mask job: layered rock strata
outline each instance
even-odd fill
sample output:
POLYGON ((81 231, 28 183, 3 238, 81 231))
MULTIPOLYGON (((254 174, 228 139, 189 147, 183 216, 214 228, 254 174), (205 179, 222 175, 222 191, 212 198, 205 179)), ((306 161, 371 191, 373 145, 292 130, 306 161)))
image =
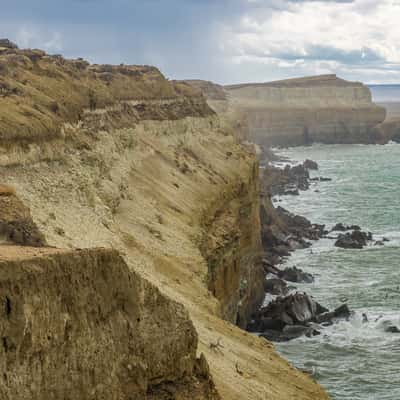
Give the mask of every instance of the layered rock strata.
POLYGON ((337 78, 334 74, 307 78, 293 79, 262 84, 249 84, 228 86, 226 88, 233 106, 244 113, 244 125, 249 139, 259 144, 284 146, 308 144, 313 142, 330 143, 367 143, 374 140, 370 130, 385 119, 385 109, 372 103, 370 89, 358 82, 350 82, 337 78))
MULTIPOLYGON (((54 69, 65 77, 66 86, 73 82, 86 85, 92 89, 82 98, 84 91, 69 87, 77 100, 76 113, 65 112, 62 117, 50 118, 55 129, 49 137, 42 128, 24 134, 4 129, 3 154, 0 163, 0 170, 3 181, 16 188, 25 204, 30 205, 32 217, 50 245, 62 248, 87 248, 106 246, 120 251, 129 271, 157 286, 162 294, 154 313, 163 312, 162 303, 166 297, 184 305, 198 334, 197 356, 203 352, 210 368, 210 375, 222 399, 324 399, 328 396, 316 383, 278 356, 270 344, 239 329, 232 322, 244 325, 263 295, 259 209, 258 164, 254 153, 241 146, 207 105, 201 94, 188 85, 169 82, 156 70, 149 67, 126 67, 90 66, 82 60, 68 61, 34 52, 30 57, 10 49, 18 55, 15 66, 16 76, 7 75, 8 83, 18 87, 26 71, 35 76, 26 84, 44 78, 47 85, 57 85, 58 81, 45 78, 54 69), (103 93, 94 89, 105 82, 104 93, 116 93, 110 102, 90 101, 103 93), (126 72, 143 69, 145 74, 126 72)), ((182 382, 175 387, 183 389, 175 398, 211 399, 214 395, 207 376, 204 360, 196 367, 192 344, 179 357, 188 357, 194 372, 180 375, 176 371, 164 369, 156 376, 148 373, 148 399, 172 398, 168 374, 172 373, 174 379, 198 379, 203 376, 205 392, 197 395, 195 389, 182 382)), ((155 343, 149 343, 149 355, 161 336, 167 336, 168 323, 157 328, 150 324, 141 326, 140 334, 151 340, 156 333, 155 343)), ((0 99, 7 106, 18 101, 34 109, 27 91, 23 96, 17 91, 0 99)), ((10 108, 9 121, 25 120, 22 108, 10 108)), ((178 348, 188 342, 171 329, 171 346, 178 348)), ((48 91, 44 96, 58 103, 64 101, 60 91, 48 91)), ((177 319, 167 311, 172 326, 188 326, 184 319, 177 319)), ((38 85, 34 91, 41 100, 43 92, 38 85)), ((124 301, 116 306, 118 314, 123 308, 124 301)), ((94 347, 102 344, 93 335, 94 347)), ((96 389, 92 381, 86 381, 89 388, 96 389)), ((74 284, 66 280, 66 288, 74 284)))
POLYGON ((197 364, 201 362, 196 360, 197 334, 186 312, 182 306, 166 298, 153 286, 131 271, 115 250, 95 249, 75 251, 48 249, 18 248, 14 246, 0 246, 0 297, 4 303, 4 311, 1 317, 1 343, 0 350, 2 354, 0 395, 2 399, 133 399, 158 398, 151 395, 160 385, 169 383, 179 395, 180 381, 203 392, 197 399, 218 399, 209 380, 196 373, 197 364))
POLYGON ((210 93, 218 89, 209 90, 211 84, 201 85, 196 81, 187 81, 203 92, 211 106, 219 112, 224 112, 228 118, 235 122, 235 126, 240 137, 265 146, 288 146, 308 144, 314 142, 329 143, 375 143, 376 135, 373 131, 374 127, 385 119, 386 112, 384 108, 373 103, 371 97, 371 93, 368 87, 358 82, 349 82, 332 75, 317 76, 279 81, 267 83, 255 83, 224 86, 225 101, 220 93, 217 100, 210 93))

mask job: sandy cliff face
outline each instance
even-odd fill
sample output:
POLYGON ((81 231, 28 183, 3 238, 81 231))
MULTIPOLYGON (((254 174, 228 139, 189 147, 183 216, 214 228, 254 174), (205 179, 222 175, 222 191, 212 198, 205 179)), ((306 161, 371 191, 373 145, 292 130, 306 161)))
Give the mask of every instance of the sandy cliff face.
MULTIPOLYGON (((143 312, 153 314, 149 323, 132 328, 140 337, 147 338, 140 358, 157 360, 154 374, 146 370, 148 399, 168 399, 168 393, 175 390, 175 399, 216 399, 212 386, 207 377, 205 363, 199 368, 194 360, 194 347, 197 345, 186 314, 168 297, 184 305, 198 334, 197 354, 204 353, 210 367, 211 376, 222 399, 326 399, 324 391, 307 376, 293 368, 276 354, 271 344, 239 329, 230 322, 244 323, 262 295, 261 280, 263 278, 259 261, 260 231, 259 226, 258 168, 254 154, 246 150, 225 129, 197 91, 184 84, 168 83, 163 79, 147 88, 154 96, 152 98, 125 98, 101 106, 90 103, 90 97, 77 115, 80 118, 66 118, 59 131, 47 140, 33 134, 21 140, 3 141, 3 156, 0 165, 3 182, 14 186, 25 204, 30 205, 33 220, 50 245, 68 249, 104 246, 119 250, 128 269, 114 253, 110 254, 111 261, 97 267, 101 272, 115 262, 120 268, 116 282, 112 282, 112 272, 104 272, 108 279, 89 265, 89 272, 79 272, 79 264, 85 269, 85 255, 93 254, 88 250, 75 256, 76 281, 67 261, 59 260, 61 276, 66 271, 61 292, 78 290, 79 296, 87 296, 85 289, 96 292, 109 281, 111 294, 115 285, 121 286, 122 299, 112 310, 119 316, 124 308, 121 304, 131 304, 132 316, 124 314, 119 317, 110 316, 106 330, 103 325, 81 328, 89 353, 109 340, 117 343, 121 334, 130 342, 123 319, 134 322, 138 303, 146 309, 143 312), (144 281, 139 284, 148 288, 160 301, 143 301, 140 288, 130 288, 129 275, 144 281), (187 360, 172 367, 165 347, 169 340, 174 360, 187 360), (161 87, 174 93, 168 98, 154 98, 161 87), (195 392, 196 382, 203 382, 204 391, 195 392), (91 277, 83 287, 78 286, 88 273, 91 277), (194 383, 193 387, 184 382, 180 385, 181 377, 194 383), (171 376, 173 388, 166 383, 171 376), (161 352, 153 357, 153 349, 161 352), (160 294, 148 281, 159 288, 160 294), (113 318, 117 318, 115 331, 113 318), (176 328, 183 331, 175 335, 176 328)), ((72 313, 76 309, 76 322, 89 316, 102 323, 100 311, 89 308, 100 300, 98 297, 80 310, 80 302, 71 302, 72 313)), ((58 287, 44 287, 38 301, 43 303, 56 296, 58 287)), ((133 388, 138 380, 136 372, 122 376, 133 388)), ((31 61, 46 69, 48 58, 31 61)), ((127 358, 131 353, 117 348, 115 354, 127 358)), ((112 383, 122 393, 124 385, 116 378, 112 383)), ((97 358, 94 356, 86 361, 96 369, 97 358)), ((42 342, 39 347, 45 356, 50 350, 42 342)), ((40 321, 40 314, 32 312, 32 322, 40 321)), ((110 82, 121 73, 111 69, 110 82)), ((92 68, 84 64, 84 74, 92 74, 92 68)), ((18 100, 7 94, 6 105, 18 100)), ((62 311, 62 305, 55 304, 53 313, 62 311)), ((93 390, 97 387, 91 379, 86 384, 93 390)), ((115 366, 118 363, 112 354, 106 353, 115 366)), ((99 77, 88 77, 91 86, 99 77)), ((17 120, 21 111, 9 117, 17 120)), ((37 371, 38 377, 44 377, 42 369, 37 371)), ((65 355, 71 359, 74 352, 65 355)), ((98 368, 104 370, 100 361, 98 368)))
POLYGON ((0 296, 5 302, 5 312, 1 317, 2 356, 0 393, 2 399, 143 399, 158 391, 164 383, 175 382, 175 392, 179 393, 179 382, 203 392, 201 399, 208 398, 207 393, 213 391, 209 383, 195 372, 198 365, 196 359, 197 333, 182 306, 166 298, 154 287, 130 270, 116 251, 101 249, 74 251, 38 248, 3 246, 0 252, 0 296))
POLYGON ((372 128, 385 119, 385 109, 372 103, 370 90, 361 83, 344 81, 333 75, 327 75, 308 78, 293 79, 262 84, 246 84, 229 86, 225 87, 229 97, 230 105, 242 115, 241 127, 244 136, 257 143, 267 145, 299 145, 313 142, 332 143, 365 143, 374 141, 374 137, 371 132, 372 128))

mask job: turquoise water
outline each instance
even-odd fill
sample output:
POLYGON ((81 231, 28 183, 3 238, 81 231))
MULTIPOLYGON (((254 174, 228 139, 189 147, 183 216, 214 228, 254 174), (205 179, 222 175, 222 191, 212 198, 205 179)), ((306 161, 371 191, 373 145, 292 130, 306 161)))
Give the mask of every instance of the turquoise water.
POLYGON ((377 239, 387 237, 391 241, 383 247, 370 246, 362 250, 348 250, 335 248, 332 240, 324 239, 314 244, 312 248, 295 252, 287 262, 291 265, 296 265, 316 276, 315 284, 308 285, 298 285, 298 289, 309 292, 323 305, 333 308, 346 301, 355 314, 349 321, 344 321, 324 329, 321 336, 310 339, 303 338, 277 346, 278 350, 300 368, 314 369, 317 380, 324 386, 334 399, 347 400, 400 400, 400 334, 386 333, 383 329, 389 324, 400 326, 400 145, 389 144, 384 146, 346 145, 299 147, 278 152, 297 162, 309 158, 318 162, 321 170, 312 174, 333 178, 332 182, 322 182, 312 185, 311 189, 298 196, 286 196, 278 203, 291 211, 305 216, 313 222, 326 224, 329 228, 338 222, 360 225, 365 230, 371 231, 377 239), (362 312, 367 314, 369 322, 362 323, 362 312))

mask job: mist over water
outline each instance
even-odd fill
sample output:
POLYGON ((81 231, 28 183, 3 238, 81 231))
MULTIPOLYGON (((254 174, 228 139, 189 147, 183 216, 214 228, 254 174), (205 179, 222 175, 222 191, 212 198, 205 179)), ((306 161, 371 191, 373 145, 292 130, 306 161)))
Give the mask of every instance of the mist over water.
POLYGON ((333 308, 345 301, 356 314, 348 321, 343 321, 322 330, 322 334, 311 339, 303 338, 277 345, 277 349, 298 367, 314 370, 316 379, 324 386, 334 399, 347 400, 400 400, 400 334, 383 332, 387 325, 400 325, 400 145, 389 144, 384 146, 367 145, 318 145, 282 150, 277 153, 301 162, 307 158, 317 161, 321 169, 311 175, 333 178, 331 182, 318 182, 299 196, 283 196, 278 204, 296 213, 308 217, 312 222, 326 224, 329 229, 338 222, 360 225, 362 229, 373 233, 376 240, 385 237, 391 240, 384 246, 370 246, 362 250, 353 250, 334 248, 334 240, 323 239, 313 245, 312 250, 306 249, 295 252, 288 261, 288 265, 295 265, 316 276, 315 284, 297 285, 298 289, 306 291, 315 297, 322 305, 333 308), (368 314, 368 322, 362 323, 362 313, 368 314))

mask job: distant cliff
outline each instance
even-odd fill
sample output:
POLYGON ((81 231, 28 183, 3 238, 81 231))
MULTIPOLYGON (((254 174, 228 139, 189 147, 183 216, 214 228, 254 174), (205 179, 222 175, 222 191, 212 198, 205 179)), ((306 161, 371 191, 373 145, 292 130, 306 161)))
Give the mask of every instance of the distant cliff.
POLYGON ((234 123, 236 132, 240 138, 250 140, 259 144, 284 146, 301 145, 314 142, 331 143, 368 143, 377 141, 376 133, 373 128, 384 120, 386 115, 385 108, 372 103, 370 88, 358 82, 349 82, 332 75, 319 76, 284 80, 267 83, 255 83, 232 85, 223 87, 219 85, 204 81, 184 81, 195 88, 202 91, 210 106, 220 114, 224 114, 227 119, 234 123))
POLYGON ((286 80, 262 84, 258 83, 229 86, 225 87, 232 106, 241 112, 244 118, 241 125, 246 137, 258 143, 269 145, 299 145, 313 142, 332 143, 367 143, 373 141, 370 130, 385 119, 385 109, 376 105, 372 102, 370 90, 362 83, 345 81, 333 75, 324 75, 313 77, 286 80))

